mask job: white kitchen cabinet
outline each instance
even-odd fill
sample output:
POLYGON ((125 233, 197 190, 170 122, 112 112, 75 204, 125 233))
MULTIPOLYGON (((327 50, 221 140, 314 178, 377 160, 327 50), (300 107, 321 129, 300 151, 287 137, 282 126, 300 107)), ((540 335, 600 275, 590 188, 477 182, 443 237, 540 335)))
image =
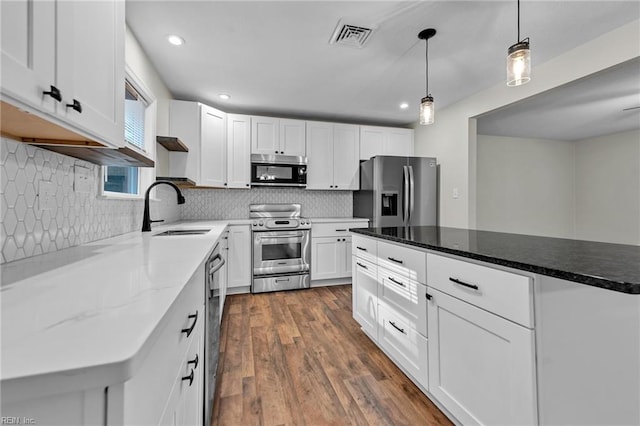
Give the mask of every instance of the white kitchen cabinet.
POLYGON ((200 103, 184 101, 171 101, 169 130, 170 136, 178 137, 188 148, 189 152, 170 152, 169 157, 169 174, 173 177, 185 177, 195 182, 197 186, 220 187, 225 187, 227 182, 226 167, 227 163, 226 148, 227 143, 226 124, 226 113, 200 103))
POLYGON ((73 1, 56 1, 44 2, 23 0, 2 2, 2 90, 3 98, 46 114, 48 120, 89 137, 110 147, 124 147, 124 40, 125 26, 123 2, 114 0, 95 2, 73 1), (51 85, 59 92, 60 101, 42 93, 52 91, 51 85))
POLYGON ((312 285, 314 281, 350 278, 352 274, 351 255, 351 234, 347 231, 351 228, 356 228, 367 227, 368 220, 353 220, 355 221, 312 223, 311 240, 311 275, 312 285))
POLYGON ((429 359, 429 392, 463 424, 510 424, 527 425, 536 424, 537 420, 534 349, 534 331, 441 292, 430 288, 429 293, 432 297, 428 307, 429 359))
POLYGON ((358 257, 354 254, 352 257, 353 268, 352 289, 352 310, 354 319, 360 324, 362 328, 374 342, 378 342, 378 297, 377 266, 363 258, 358 257))
POLYGON ((404 156, 414 156, 414 131, 411 129, 371 126, 360 126, 360 160, 367 160, 374 156, 381 155, 404 156))
POLYGON ((251 116, 251 153, 273 155, 279 154, 297 156, 306 156, 305 139, 305 121, 300 120, 284 119, 269 117, 251 116))
POLYGON ((229 225, 229 234, 227 256, 228 274, 228 293, 231 294, 242 292, 248 292, 250 288, 252 276, 252 269, 250 252, 252 252, 250 225, 229 225))
POLYGON ((234 114, 227 114, 227 188, 237 188, 250 189, 251 167, 250 159, 251 143, 251 120, 250 116, 234 114))
POLYGON ((359 126, 319 122, 307 122, 307 138, 306 143, 308 159, 307 189, 338 190, 359 190, 359 126))

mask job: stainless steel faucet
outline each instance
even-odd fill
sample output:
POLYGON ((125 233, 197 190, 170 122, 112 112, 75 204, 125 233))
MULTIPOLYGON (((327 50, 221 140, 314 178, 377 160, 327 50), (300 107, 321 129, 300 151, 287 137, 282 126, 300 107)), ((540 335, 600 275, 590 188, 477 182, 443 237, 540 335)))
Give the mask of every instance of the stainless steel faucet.
POLYGON ((150 220, 149 203, 149 198, 150 190, 154 187, 160 184, 166 184, 172 187, 176 190, 177 194, 177 204, 185 204, 185 199, 179 187, 172 182, 168 181, 156 181, 149 186, 145 193, 145 199, 143 219, 142 232, 151 232, 151 223, 158 222, 163 222, 164 220, 150 220))

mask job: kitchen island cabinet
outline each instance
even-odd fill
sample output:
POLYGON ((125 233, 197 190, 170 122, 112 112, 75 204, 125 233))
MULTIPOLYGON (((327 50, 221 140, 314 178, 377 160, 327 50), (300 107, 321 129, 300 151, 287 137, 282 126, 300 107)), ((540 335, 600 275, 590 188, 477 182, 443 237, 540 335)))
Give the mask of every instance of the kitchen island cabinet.
POLYGON ((3 266, 1 311, 3 336, 1 380, 3 417, 32 418, 36 424, 158 424, 162 418, 171 423, 202 425, 204 377, 205 262, 227 227, 227 222, 195 222, 186 224, 161 226, 150 233, 136 232, 10 263, 3 266), (154 236, 168 228, 209 228, 208 234, 187 236, 154 236))
MULTIPOLYGON (((640 292, 640 247, 440 227, 354 228, 354 257, 371 252, 374 246, 393 244, 399 249, 426 253, 428 344, 429 386, 422 386, 415 374, 393 353, 381 346, 436 404, 455 421, 465 424, 640 424, 640 414, 640 292)), ((369 320, 363 323, 361 309, 354 299, 354 318, 361 323, 366 334, 375 339, 369 320)), ((378 345, 384 318, 378 309, 378 345)), ((381 277, 378 266, 378 299, 381 294, 381 277)), ((354 279, 354 298, 361 291, 354 279)))

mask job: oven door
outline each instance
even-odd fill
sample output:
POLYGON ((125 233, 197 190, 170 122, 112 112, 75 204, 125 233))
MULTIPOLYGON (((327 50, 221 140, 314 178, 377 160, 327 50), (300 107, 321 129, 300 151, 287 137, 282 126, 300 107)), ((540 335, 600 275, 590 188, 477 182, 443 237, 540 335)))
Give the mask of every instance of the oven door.
POLYGON ((281 230, 275 231, 253 232, 253 275, 258 276, 309 272, 310 248, 309 230, 281 230))

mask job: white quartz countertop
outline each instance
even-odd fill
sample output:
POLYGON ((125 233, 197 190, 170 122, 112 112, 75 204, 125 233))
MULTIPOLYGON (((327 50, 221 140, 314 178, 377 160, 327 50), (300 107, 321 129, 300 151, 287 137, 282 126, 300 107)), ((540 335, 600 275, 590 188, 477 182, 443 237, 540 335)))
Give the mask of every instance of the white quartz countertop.
POLYGON ((200 221, 157 226, 149 233, 135 232, 71 248, 2 265, 2 284, 0 288, 1 320, 1 370, 3 399, 28 392, 31 398, 49 393, 76 390, 122 382, 131 377, 144 359, 172 305, 197 268, 209 255, 230 221, 200 221), (152 236, 169 228, 211 228, 209 233, 201 235, 158 237, 152 236))

